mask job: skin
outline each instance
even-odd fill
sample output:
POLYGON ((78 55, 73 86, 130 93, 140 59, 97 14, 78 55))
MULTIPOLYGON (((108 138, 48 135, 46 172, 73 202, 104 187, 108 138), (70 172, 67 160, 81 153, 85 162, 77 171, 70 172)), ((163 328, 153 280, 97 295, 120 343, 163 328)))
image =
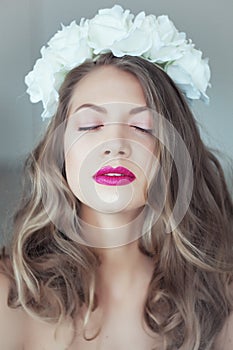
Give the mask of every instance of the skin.
MULTIPOLYGON (((113 337, 118 339, 124 329, 131 330, 135 337, 136 331, 148 341, 146 334, 142 335, 143 330, 140 324, 140 315, 153 269, 153 262, 140 252, 137 245, 137 241, 126 243, 132 240, 132 232, 134 232, 134 219, 138 216, 146 202, 146 193, 153 174, 152 167, 154 161, 155 139, 150 135, 129 125, 138 126, 145 129, 152 129, 153 121, 147 110, 132 115, 131 111, 138 107, 145 107, 146 103, 142 88, 136 78, 132 75, 112 67, 104 67, 92 72, 79 82, 73 96, 70 115, 65 136, 65 155, 67 179, 71 189, 81 202, 81 218, 87 223, 95 226, 98 238, 98 251, 102 263, 99 271, 97 292, 105 322, 104 321, 103 334, 109 335, 112 345, 113 337), (133 183, 123 186, 107 186, 95 183, 91 175, 105 165, 110 165, 114 167, 121 165, 127 168, 135 174, 136 179, 133 183), (104 243, 103 228, 108 235, 120 229, 126 240, 125 244, 107 249, 102 248, 104 243), (131 327, 123 322, 128 308, 134 309, 129 318, 136 314, 137 324, 131 319, 131 327), (92 125, 104 125, 102 128, 86 132, 78 132, 72 137, 74 130, 92 125), (104 107, 106 111, 101 113, 89 108, 79 108, 89 103, 104 107), (121 333, 113 335, 112 333, 116 323, 121 324, 121 333), (92 193, 91 197, 85 196, 85 187, 92 193), (84 182, 76 180, 84 174, 84 182), (108 328, 112 321, 112 329, 108 328), (80 182, 84 186, 79 186, 80 182)), ((82 348, 89 345, 82 343, 82 348)), ((103 339, 101 335, 101 343, 103 347, 103 339)), ((116 243, 113 238, 112 244, 116 243)))
MULTIPOLYGON (((94 237, 96 242, 91 241, 92 245, 99 248, 114 247, 132 242, 136 238, 133 233, 141 227, 144 217, 142 211, 147 200, 147 192, 157 165, 155 137, 145 130, 154 128, 154 122, 146 103, 142 89, 136 78, 132 75, 112 67, 103 67, 93 71, 78 83, 73 95, 64 143, 67 181, 72 191, 80 201, 81 205, 80 217, 84 222, 95 228, 94 237), (108 186, 96 183, 91 177, 104 166, 122 166, 130 170, 137 177, 132 183, 122 186, 108 186), (89 127, 95 128, 91 130, 81 130, 89 127), (126 238, 119 242, 119 236, 126 238), (87 104, 91 104, 95 106, 87 107, 87 104)), ((86 231, 90 232, 90 226, 86 231)))
POLYGON ((153 128, 153 119, 148 110, 141 110, 147 107, 141 86, 134 76, 128 73, 120 71, 112 67, 104 67, 93 71, 78 83, 73 95, 70 114, 65 136, 65 158, 67 179, 71 189, 81 203, 81 216, 89 223, 98 225, 102 222, 101 227, 118 226, 120 222, 126 223, 137 214, 139 208, 145 205, 147 188, 152 174, 152 165, 154 160, 155 140, 153 136, 145 131, 153 128), (131 184, 123 186, 108 186, 96 183, 91 176, 102 167, 107 165, 125 167, 135 174, 136 178, 131 184), (89 128, 87 127, 97 128, 92 130, 83 131, 78 129, 89 128), (94 106, 84 107, 88 104, 93 104, 94 106), (95 111, 97 107, 104 111, 95 111), (101 220, 96 219, 102 213, 101 220))
MULTIPOLYGON (((149 331, 144 329, 142 325, 142 314, 148 286, 153 270, 153 264, 151 260, 140 252, 137 246, 138 242, 133 240, 132 232, 135 228, 134 219, 139 217, 146 202, 146 191, 153 176, 156 150, 153 138, 137 132, 127 127, 130 120, 129 111, 125 107, 145 106, 145 98, 141 87, 136 78, 128 73, 120 71, 113 67, 105 67, 89 73, 77 86, 73 95, 65 140, 66 169, 68 181, 71 189, 81 202, 81 217, 85 223, 93 225, 99 234, 96 247, 102 262, 99 271, 97 292, 100 306, 92 315, 88 328, 88 335, 92 335, 98 328, 101 320, 102 329, 97 338, 91 341, 85 341, 80 333, 79 318, 77 322, 76 336, 72 345, 68 346, 71 335, 71 327, 68 321, 59 327, 56 340, 54 336, 55 326, 33 319, 21 309, 11 309, 7 306, 8 284, 7 278, 0 274, 0 348, 8 350, 92 350, 97 349, 106 350, 129 349, 139 350, 143 349, 147 350, 152 349, 154 341, 149 331), (75 120, 75 110, 85 103, 108 106, 108 116, 111 122, 116 122, 96 132, 80 135, 72 125, 75 120), (91 175, 101 167, 107 164, 114 166, 123 165, 135 173, 137 180, 127 187, 123 186, 116 197, 116 189, 92 183, 91 175), (126 237, 125 244, 113 247, 115 240, 111 241, 108 248, 103 248, 107 235, 101 236, 101 231, 114 235, 120 230, 126 237), (100 201, 92 201, 84 191, 78 185, 77 178, 82 177, 82 173, 86 174, 84 178, 87 188, 91 186, 95 189, 96 197, 102 196, 100 201), (113 120, 111 106, 118 106, 113 120), (144 164, 142 158, 148 160, 144 164), (92 166, 90 174, 87 172, 92 166)), ((233 342, 233 317, 231 316, 217 340, 215 350, 231 350, 233 342)), ((146 114, 141 114, 139 119, 147 118, 146 114)))

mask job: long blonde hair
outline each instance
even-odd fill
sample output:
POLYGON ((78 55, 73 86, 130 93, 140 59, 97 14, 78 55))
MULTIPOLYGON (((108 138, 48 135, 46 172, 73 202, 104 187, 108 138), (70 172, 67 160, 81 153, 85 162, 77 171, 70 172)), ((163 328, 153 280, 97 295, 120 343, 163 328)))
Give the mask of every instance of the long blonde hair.
POLYGON ((178 183, 177 171, 169 153, 161 143, 160 156, 161 167, 166 178, 167 188, 164 208, 156 225, 139 239, 139 249, 154 260, 154 271, 148 290, 144 310, 144 320, 147 326, 164 340, 164 349, 210 350, 216 336, 233 308, 233 298, 230 287, 233 275, 233 224, 233 205, 225 181, 223 172, 217 159, 202 142, 195 120, 183 95, 164 71, 141 58, 125 56, 118 59, 111 54, 103 54, 94 62, 87 62, 69 72, 60 90, 59 104, 56 115, 51 120, 43 139, 28 158, 25 167, 28 177, 20 209, 15 214, 13 239, 9 247, 10 265, 5 269, 11 277, 12 285, 8 303, 13 307, 21 306, 32 315, 51 322, 57 322, 67 317, 75 318, 84 304, 87 312, 84 322, 84 331, 91 313, 99 305, 95 291, 97 270, 101 262, 95 250, 72 239, 70 233, 77 229, 79 203, 69 188, 66 180, 62 139, 64 134, 72 93, 77 83, 88 73, 104 65, 111 65, 136 75, 144 91, 148 106, 154 109, 170 122, 179 133, 191 156, 193 172, 193 188, 191 200, 187 211, 180 223, 169 234, 165 234, 165 227, 176 200, 178 183), (60 217, 67 218, 62 232, 54 223, 60 217), (52 198, 53 206, 45 208, 46 198, 52 198))

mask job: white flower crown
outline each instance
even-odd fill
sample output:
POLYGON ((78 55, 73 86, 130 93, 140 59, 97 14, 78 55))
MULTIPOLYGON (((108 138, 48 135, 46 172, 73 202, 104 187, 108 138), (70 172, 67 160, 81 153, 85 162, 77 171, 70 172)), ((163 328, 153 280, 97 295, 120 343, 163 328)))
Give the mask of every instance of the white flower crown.
POLYGON ((59 98, 58 91, 68 72, 88 59, 94 59, 101 53, 112 52, 117 58, 125 55, 140 56, 160 66, 173 80, 180 88, 189 100, 198 99, 208 102, 208 97, 205 92, 209 85, 210 75, 210 70, 207 59, 202 59, 202 52, 194 48, 192 41, 186 39, 185 33, 179 32, 166 15, 157 17, 140 12, 136 17, 128 10, 124 10, 118 4, 109 9, 101 9, 96 16, 89 20, 82 18, 78 26, 74 21, 68 26, 62 25, 62 29, 53 36, 48 43, 47 47, 43 46, 41 50, 41 58, 37 60, 33 69, 25 78, 25 82, 28 87, 27 91, 30 96, 30 100, 34 103, 42 101, 44 109, 42 118, 50 118, 55 114, 59 98))

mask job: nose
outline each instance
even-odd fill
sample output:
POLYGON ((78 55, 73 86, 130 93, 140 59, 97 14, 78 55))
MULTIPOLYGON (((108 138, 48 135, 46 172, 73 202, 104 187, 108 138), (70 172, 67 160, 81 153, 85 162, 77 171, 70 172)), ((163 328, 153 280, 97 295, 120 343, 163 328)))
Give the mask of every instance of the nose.
POLYGON ((113 140, 112 140, 105 142, 103 146, 103 150, 102 154, 105 156, 118 156, 129 157, 131 153, 131 151, 130 147, 124 139, 115 139, 113 140))
POLYGON ((115 157, 118 156, 122 157, 126 157, 126 158, 130 156, 132 151, 130 141, 124 133, 124 126, 123 128, 119 125, 112 125, 111 128, 111 132, 109 127, 108 134, 108 139, 103 143, 102 148, 102 155, 105 156, 115 157))

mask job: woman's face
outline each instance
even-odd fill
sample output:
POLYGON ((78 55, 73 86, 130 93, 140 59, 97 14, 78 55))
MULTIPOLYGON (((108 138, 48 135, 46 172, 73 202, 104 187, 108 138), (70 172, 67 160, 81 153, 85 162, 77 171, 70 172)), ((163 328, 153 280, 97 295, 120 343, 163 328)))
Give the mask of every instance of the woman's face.
POLYGON ((147 105, 141 85, 135 76, 112 66, 103 66, 95 69, 87 75, 77 84, 72 97, 71 104, 64 141, 65 159, 65 165, 67 180, 71 190, 81 203, 82 208, 87 207, 102 213, 117 213, 137 210, 146 204, 148 187, 155 171, 156 160, 155 153, 155 139, 150 132, 154 127, 153 117, 147 105))

